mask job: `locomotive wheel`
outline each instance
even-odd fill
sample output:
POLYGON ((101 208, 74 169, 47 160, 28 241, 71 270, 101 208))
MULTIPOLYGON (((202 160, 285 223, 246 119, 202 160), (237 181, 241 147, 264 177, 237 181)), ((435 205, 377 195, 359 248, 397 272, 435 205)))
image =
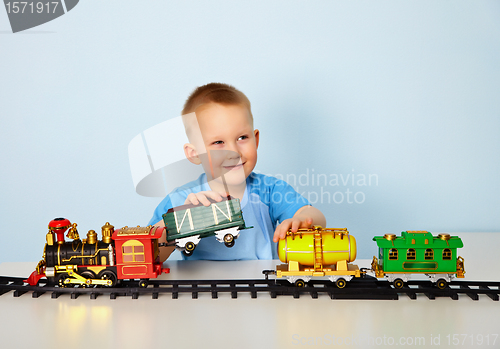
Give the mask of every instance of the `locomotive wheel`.
POLYGON ((63 282, 70 276, 66 273, 62 273, 64 274, 60 274, 57 279, 57 284, 58 282, 59 287, 67 287, 70 285, 63 282))
POLYGON ((194 250, 196 246, 193 242, 187 242, 185 246, 185 250, 192 253, 194 250))
POLYGON ((147 288, 149 283, 148 280, 149 279, 141 279, 139 282, 139 287, 142 288, 147 288))
POLYGON ((305 285, 305 284, 304 280, 300 279, 295 281, 295 286, 298 287, 304 287, 305 285))
POLYGON ((344 278, 340 278, 338 279, 337 279, 336 283, 335 283, 338 288, 340 288, 340 289, 345 287, 347 283, 345 279, 344 278))
POLYGON ((105 271, 100 272, 98 276, 99 279, 104 280, 111 280, 111 283, 109 284, 103 286, 105 287, 114 287, 117 283, 117 277, 114 272, 107 270, 103 270, 105 271))
POLYGON ((402 279, 398 278, 399 279, 394 280, 393 284, 395 288, 400 289, 402 289, 404 285, 404 283, 402 279))
POLYGON ((445 289, 447 286, 447 281, 444 279, 438 279, 436 283, 436 286, 440 289, 445 289))
MULTIPOLYGON (((95 273, 94 272, 90 270, 85 270, 87 271, 83 271, 80 275, 88 280, 88 282, 90 282, 90 279, 95 279, 96 277, 95 273)), ((96 285, 91 285, 90 283, 86 284, 85 283, 84 287, 93 287, 96 285)))

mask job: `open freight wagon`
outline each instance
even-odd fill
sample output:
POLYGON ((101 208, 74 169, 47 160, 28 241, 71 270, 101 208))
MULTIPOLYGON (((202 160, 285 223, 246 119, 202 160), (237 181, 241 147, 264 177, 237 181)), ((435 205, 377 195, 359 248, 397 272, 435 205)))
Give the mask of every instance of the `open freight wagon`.
POLYGON ((169 209, 163 216, 164 223, 166 228, 166 237, 168 245, 174 245, 186 255, 191 255, 202 238, 215 236, 218 241, 225 244, 228 248, 234 246, 235 240, 239 235, 240 230, 252 228, 245 226, 240 205, 240 200, 228 197, 219 202, 211 200, 210 206, 196 205, 184 205, 169 209))

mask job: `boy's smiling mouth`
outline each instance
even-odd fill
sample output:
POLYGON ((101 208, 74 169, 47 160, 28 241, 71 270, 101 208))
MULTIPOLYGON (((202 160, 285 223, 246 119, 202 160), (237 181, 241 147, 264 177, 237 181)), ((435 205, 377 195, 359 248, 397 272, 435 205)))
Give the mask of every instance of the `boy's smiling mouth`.
POLYGON ((234 170, 242 168, 243 166, 246 162, 242 162, 244 163, 240 163, 235 165, 223 165, 223 168, 227 170, 234 170))

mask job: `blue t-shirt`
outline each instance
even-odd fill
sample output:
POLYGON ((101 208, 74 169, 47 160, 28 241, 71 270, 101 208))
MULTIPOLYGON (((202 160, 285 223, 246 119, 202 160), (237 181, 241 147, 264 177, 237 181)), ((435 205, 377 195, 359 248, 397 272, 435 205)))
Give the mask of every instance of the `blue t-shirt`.
MULTIPOLYGON (((253 228, 242 230, 233 247, 227 248, 224 244, 217 241, 215 237, 201 239, 194 252, 188 259, 223 260, 278 259, 276 244, 272 240, 277 225, 284 220, 292 217, 298 209, 306 205, 310 205, 308 201, 283 180, 261 174, 252 173, 246 178, 246 189, 241 202, 242 213, 247 227, 253 226, 253 228)), ((162 215, 173 207, 184 205, 188 194, 211 190, 206 179, 206 175, 202 174, 198 179, 175 189, 162 200, 155 210, 154 215, 149 224, 154 224, 162 220, 162 215)))

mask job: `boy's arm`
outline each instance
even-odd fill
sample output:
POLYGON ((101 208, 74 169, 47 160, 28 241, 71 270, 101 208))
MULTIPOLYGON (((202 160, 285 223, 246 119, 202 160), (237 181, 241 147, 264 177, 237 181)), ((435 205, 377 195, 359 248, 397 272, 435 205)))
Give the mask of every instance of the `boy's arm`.
MULTIPOLYGON (((171 254, 174 250, 176 246, 167 246, 163 247, 159 247, 160 258, 160 262, 163 263, 171 254)), ((162 243, 167 243, 166 236, 166 230, 164 230, 162 235, 157 242, 162 243)), ((160 221, 153 225, 163 227, 165 226, 163 220, 160 221)))
POLYGON ((290 228, 292 232, 296 232, 300 228, 309 228, 314 225, 318 225, 324 227, 326 226, 326 219, 322 212, 318 209, 312 206, 307 205, 302 207, 295 213, 293 217, 285 220, 279 224, 275 231, 273 239, 274 242, 278 242, 280 239, 284 239, 286 237, 286 233, 290 228))

